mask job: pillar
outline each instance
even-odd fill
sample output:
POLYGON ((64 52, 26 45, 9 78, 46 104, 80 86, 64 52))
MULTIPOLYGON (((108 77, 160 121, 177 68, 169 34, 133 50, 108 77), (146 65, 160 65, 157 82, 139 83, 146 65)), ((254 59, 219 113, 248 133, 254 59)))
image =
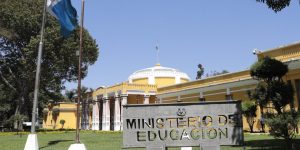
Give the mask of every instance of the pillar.
POLYGON ((150 102, 150 95, 144 95, 144 104, 149 104, 150 102))
POLYGON ((177 97, 177 102, 181 102, 181 96, 179 94, 177 97))
POLYGON ((92 120, 92 130, 99 130, 99 107, 98 103, 100 102, 95 102, 93 105, 93 110, 92 115, 93 113, 92 120))
POLYGON ((106 130, 106 99, 104 98, 102 98, 102 130, 106 130))
POLYGON ((120 98, 117 94, 115 97, 114 114, 114 131, 118 131, 121 130, 120 125, 121 124, 120 119, 120 98))
POLYGON ((232 100, 233 99, 233 95, 231 93, 230 88, 227 88, 226 90, 226 94, 225 99, 228 100, 232 100))
POLYGON ((121 109, 121 116, 120 120, 121 124, 120 125, 120 129, 123 130, 123 105, 126 105, 127 103, 127 99, 128 95, 127 94, 123 94, 122 96, 121 94, 121 106, 122 104, 121 109))
POLYGON ((106 97, 105 97, 101 100, 103 100, 103 108, 102 123, 102 130, 107 131, 111 130, 110 129, 110 114, 109 99, 106 97))
POLYGON ((205 101, 204 94, 203 96, 203 91, 200 91, 199 96, 199 101, 205 101))
POLYGON ((106 126, 105 131, 109 131, 110 129, 110 100, 107 98, 105 103, 106 107, 105 105, 106 109, 106 118, 105 121, 106 119, 105 126, 106 126))

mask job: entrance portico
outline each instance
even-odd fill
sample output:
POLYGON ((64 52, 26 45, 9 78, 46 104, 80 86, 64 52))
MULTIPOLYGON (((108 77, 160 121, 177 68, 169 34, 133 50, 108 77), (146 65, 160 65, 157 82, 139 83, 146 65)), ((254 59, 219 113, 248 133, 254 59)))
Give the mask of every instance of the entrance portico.
POLYGON ((94 99, 93 107, 92 130, 116 131, 122 130, 122 123, 123 125, 122 118, 123 114, 122 113, 122 105, 131 104, 144 104, 155 103, 156 85, 141 85, 125 83, 117 85, 112 88, 104 88, 98 90, 98 95, 92 95, 97 99, 94 99), (137 88, 137 86, 139 90, 131 90, 131 89, 137 88))

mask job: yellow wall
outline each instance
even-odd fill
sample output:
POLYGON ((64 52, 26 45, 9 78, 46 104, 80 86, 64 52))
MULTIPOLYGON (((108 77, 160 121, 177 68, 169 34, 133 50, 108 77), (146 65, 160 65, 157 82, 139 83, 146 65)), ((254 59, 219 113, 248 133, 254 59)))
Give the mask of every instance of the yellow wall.
POLYGON ((199 101, 199 93, 195 93, 195 94, 182 95, 180 96, 180 100, 186 102, 195 102, 199 101))
POLYGON ((186 79, 181 78, 180 81, 180 83, 184 83, 189 81, 190 80, 186 79))
POLYGON ((297 44, 292 44, 282 47, 275 48, 264 52, 262 52, 258 54, 258 58, 262 58, 266 56, 268 56, 274 58, 283 62, 289 61, 294 59, 299 59, 300 57, 300 43, 295 43, 297 44))
POLYGON ((62 125, 60 124, 60 120, 65 120, 64 128, 67 129, 75 129, 76 127, 76 111, 61 111, 59 114, 57 122, 57 128, 62 128, 62 125))
POLYGON ((140 79, 136 79, 132 80, 132 83, 135 84, 148 84, 148 78, 142 78, 140 79))
POLYGON ((128 91, 133 90, 144 91, 145 94, 148 94, 150 92, 155 92, 157 91, 157 87, 156 85, 140 84, 135 84, 126 82, 122 82, 124 83, 114 85, 112 86, 101 88, 96 89, 93 93, 93 99, 97 100, 97 96, 103 95, 101 96, 107 96, 108 94, 115 93, 116 95, 121 94, 126 94, 127 92, 128 91))
POLYGON ((61 129, 62 127, 61 123, 60 125, 60 120, 65 120, 65 123, 63 127, 65 129, 75 129, 76 127, 76 104, 74 103, 59 103, 61 104, 54 105, 50 104, 48 107, 48 112, 44 114, 43 121, 43 128, 48 129, 61 129), (57 109, 59 110, 57 114, 58 115, 53 115, 53 109, 57 109))
POLYGON ((155 80, 155 84, 158 86, 156 87, 161 87, 175 84, 175 78, 165 77, 156 77, 155 80))

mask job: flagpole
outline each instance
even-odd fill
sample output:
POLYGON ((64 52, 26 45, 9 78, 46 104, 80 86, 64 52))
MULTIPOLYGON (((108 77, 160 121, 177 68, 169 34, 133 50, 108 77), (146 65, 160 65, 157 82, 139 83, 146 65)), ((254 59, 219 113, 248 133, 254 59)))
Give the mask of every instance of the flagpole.
POLYGON ((161 64, 159 62, 159 47, 157 43, 156 48, 156 53, 157 51, 156 55, 156 59, 157 63, 156 65, 157 65, 161 64))
POLYGON ((79 130, 80 113, 80 109, 81 93, 81 73, 82 59, 83 43, 83 31, 84 15, 84 0, 82 0, 81 12, 80 27, 80 43, 79 56, 79 60, 78 77, 78 83, 77 92, 78 97, 77 102, 77 110, 76 131, 76 143, 80 143, 79 130))
POLYGON ((43 10, 42 23, 40 39, 38 50, 37 65, 35 81, 34 96, 32 112, 31 130, 31 134, 28 135, 27 140, 25 145, 24 150, 37 150, 39 149, 36 131, 35 125, 36 127, 37 107, 37 106, 39 91, 40 77, 41 63, 43 47, 44 36, 44 32, 46 16, 46 10, 47 0, 44 0, 44 6, 43 10))
POLYGON ((34 98, 33 103, 32 116, 31 133, 34 134, 36 130, 35 129, 36 122, 37 108, 38 96, 39 92, 40 76, 41 60, 43 47, 44 31, 45 22, 46 16, 46 6, 47 0, 44 0, 43 16, 42 23, 40 39, 38 51, 37 64, 36 76, 35 81, 34 98))

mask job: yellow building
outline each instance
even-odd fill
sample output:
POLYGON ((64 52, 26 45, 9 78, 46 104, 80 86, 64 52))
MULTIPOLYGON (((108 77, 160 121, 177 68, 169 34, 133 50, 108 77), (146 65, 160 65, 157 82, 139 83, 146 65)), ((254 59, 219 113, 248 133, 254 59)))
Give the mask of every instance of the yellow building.
MULTIPOLYGON (((227 100, 232 100, 230 99, 246 101, 249 100, 247 93, 247 91, 252 90, 256 87, 257 81, 251 78, 250 74, 250 70, 244 70, 242 71, 236 72, 210 77, 205 79, 188 82, 177 85, 173 85, 165 87, 158 88, 157 96, 160 103, 172 103, 189 102, 206 101, 227 100)), ((274 58, 283 62, 288 65, 289 71, 284 78, 286 82, 290 82, 293 86, 295 91, 295 97, 294 95, 296 109, 300 108, 299 107, 300 97, 300 43, 298 43, 289 45, 265 51, 265 52, 256 51, 255 54, 257 55, 258 59, 267 56, 274 58)), ((260 120, 260 110, 257 111, 257 116, 254 127, 254 131, 261 131, 260 120)), ((245 130, 249 130, 249 127, 244 117, 243 124, 245 130)), ((266 110, 266 111, 273 112, 274 110, 270 104, 266 110)))
POLYGON ((190 79, 187 74, 175 69, 160 66, 160 64, 153 67, 140 70, 135 72, 129 76, 128 81, 113 86, 105 87, 98 88, 93 94, 93 100, 95 101, 93 109, 92 126, 92 130, 116 130, 114 131, 122 130, 122 109, 121 105, 126 104, 144 104, 155 103, 156 100, 157 88, 164 86, 166 86, 183 83, 189 81, 190 79))
POLYGON ((61 128, 71 129, 76 128, 76 104, 74 103, 60 103, 55 105, 53 104, 49 104, 47 109, 44 109, 43 112, 43 128, 50 129, 61 129, 61 128), (65 120, 64 126, 62 127, 62 123, 61 125, 60 122, 61 120, 65 120))
MULTIPOLYGON (((207 101, 226 100, 240 100, 245 101, 249 100, 246 91, 253 90, 258 82, 250 77, 250 70, 246 70, 214 76, 199 80, 191 81, 187 74, 184 73, 172 68, 162 67, 159 64, 153 67, 140 70, 135 72, 129 76, 128 81, 111 86, 97 88, 92 94, 93 104, 91 117, 88 117, 89 127, 94 130, 122 130, 122 104, 138 104, 161 103, 203 102, 207 101)), ((292 45, 283 46, 262 52, 258 51, 255 51, 257 59, 267 56, 280 60, 288 65, 289 71, 284 78, 286 82, 291 82, 295 90, 295 105, 298 110, 300 102, 300 43, 290 44, 292 45)), ((57 107, 61 110, 55 120, 51 115, 51 110, 49 107, 48 118, 44 123, 44 128, 60 128, 59 120, 64 116, 68 118, 69 122, 66 120, 65 128, 75 128, 75 106, 70 110, 68 105, 63 103, 53 107, 57 107)), ((260 123, 260 112, 258 109, 254 130, 257 131, 261 130, 260 123)), ((244 118, 244 130, 250 130, 244 118)), ((265 111, 273 111, 271 104, 265 111)))
POLYGON ((163 67, 159 64, 157 64, 157 65, 153 67, 140 70, 135 72, 131 75, 130 75, 128 79, 130 84, 134 84, 155 85, 159 88, 165 86, 182 83, 189 81, 190 81, 190 79, 186 73, 181 72, 178 70, 171 68, 163 67))
MULTIPOLYGON (((77 117, 76 110, 76 103, 70 102, 60 102, 56 104, 52 103, 48 103, 48 107, 43 110, 43 128, 46 129, 75 129, 76 127, 76 115, 77 117), (64 120, 64 123, 62 124, 61 120, 64 120)), ((82 127, 87 124, 88 128, 87 126, 86 129, 89 129, 91 124, 91 111, 90 111, 87 109, 88 112, 86 116, 87 117, 86 120, 82 120, 86 117, 83 114, 82 116, 82 111, 84 111, 84 109, 80 108, 81 116, 81 127, 82 127), (84 122, 88 119, 87 123, 84 122)))

